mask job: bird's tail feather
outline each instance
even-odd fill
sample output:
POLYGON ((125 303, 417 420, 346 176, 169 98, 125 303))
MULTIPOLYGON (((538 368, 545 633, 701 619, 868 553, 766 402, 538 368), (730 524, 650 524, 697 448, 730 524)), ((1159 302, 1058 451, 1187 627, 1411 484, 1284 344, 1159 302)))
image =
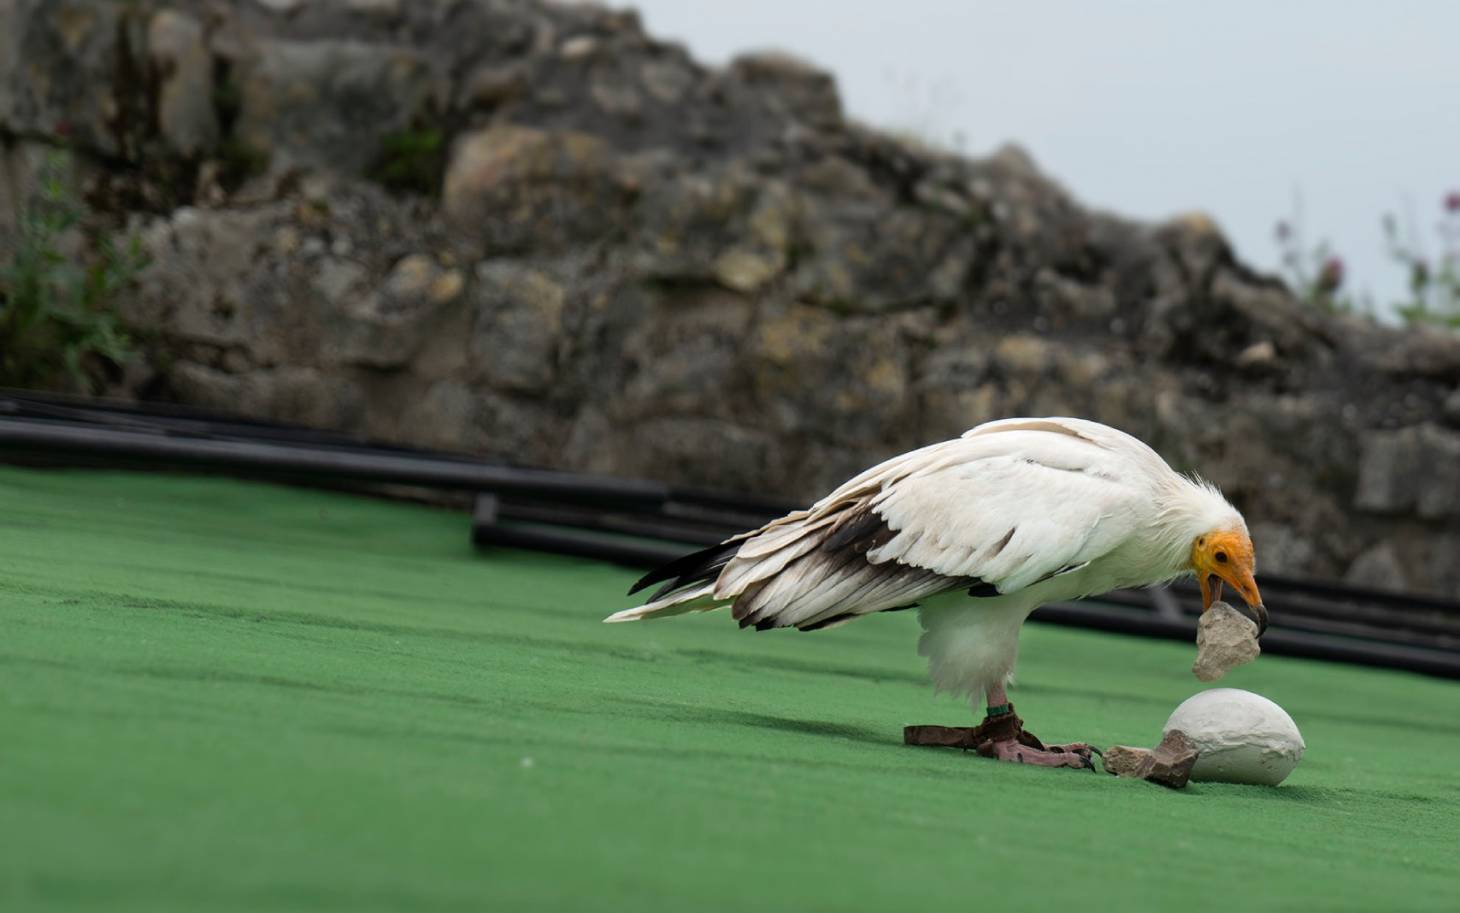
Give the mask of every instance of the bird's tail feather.
POLYGON ((730 603, 731 599, 718 599, 714 597, 715 582, 721 571, 736 553, 747 533, 729 540, 681 557, 659 567, 639 579, 629 591, 631 595, 653 584, 662 584, 649 598, 646 604, 615 613, 604 620, 613 623, 707 611, 730 603))
POLYGON ((710 611, 729 604, 731 600, 716 600, 713 595, 713 583, 708 583, 696 588, 679 591, 639 606, 617 612, 604 619, 607 623, 634 621, 651 618, 669 617, 686 613, 710 611))

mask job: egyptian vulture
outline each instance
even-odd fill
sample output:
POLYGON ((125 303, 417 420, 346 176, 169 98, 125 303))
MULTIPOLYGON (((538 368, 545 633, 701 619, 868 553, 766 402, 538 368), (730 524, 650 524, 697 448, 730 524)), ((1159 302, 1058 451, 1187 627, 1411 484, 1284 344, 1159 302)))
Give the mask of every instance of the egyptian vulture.
POLYGON ((1088 745, 1045 746, 1023 730, 1005 692, 1015 667, 1019 632, 1027 616, 1040 605, 1196 575, 1206 610, 1219 598, 1224 582, 1236 590, 1264 629, 1267 617, 1256 583, 1253 547, 1243 517, 1213 485, 1174 472, 1154 450, 1126 433, 1092 421, 1054 417, 1009 419, 980 424, 957 439, 930 445, 887 460, 843 484, 814 505, 662 566, 638 581, 630 593, 661 583, 646 604, 618 612, 605 621, 622 622, 728 607, 742 628, 821 630, 873 613, 917 607, 923 632, 918 644, 936 689, 988 701, 979 752, 1000 759, 1051 766, 1091 767, 1088 745))

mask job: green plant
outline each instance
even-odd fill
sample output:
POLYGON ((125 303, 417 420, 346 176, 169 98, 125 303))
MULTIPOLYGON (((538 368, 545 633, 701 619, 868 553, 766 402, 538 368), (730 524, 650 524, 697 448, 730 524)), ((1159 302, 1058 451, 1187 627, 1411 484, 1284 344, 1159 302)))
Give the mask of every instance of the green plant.
POLYGON ((1408 322, 1434 323, 1460 329, 1460 192, 1450 192, 1442 202, 1442 217, 1436 228, 1439 245, 1438 255, 1433 258, 1427 257, 1416 232, 1412 230, 1401 233, 1397 220, 1392 214, 1385 214, 1383 225, 1390 255, 1407 269, 1409 280, 1409 299, 1396 303, 1396 311, 1408 322))
POLYGON ((67 235, 80 227, 85 212, 70 181, 70 159, 65 153, 48 155, 39 172, 34 195, 20 213, 16 240, 8 262, 0 266, 0 384, 15 386, 52 386, 66 379, 83 388, 94 388, 107 364, 117 365, 130 357, 129 341, 112 306, 116 295, 135 279, 147 262, 134 235, 120 241, 106 232, 94 236, 94 254, 83 261, 67 254, 62 247, 67 235))
MULTIPOLYGON (((1385 214, 1382 221, 1389 256, 1404 268, 1408 281, 1408 297, 1392 303, 1392 311, 1406 323, 1429 323, 1460 329, 1460 191, 1452 191, 1441 200, 1442 216, 1436 227, 1438 254, 1433 257, 1427 255, 1419 233, 1409 226, 1402 232, 1394 214, 1385 214)), ((1375 312, 1374 302, 1367 296, 1357 296, 1344 289, 1345 265, 1325 240, 1309 247, 1302 237, 1302 208, 1299 200, 1292 219, 1279 222, 1275 228, 1283 272, 1299 299, 1332 312, 1375 312)))
POLYGON ((445 165, 445 139, 441 130, 432 128, 400 130, 382 137, 378 158, 369 173, 371 177, 392 190, 434 195, 439 191, 445 165))
POLYGON ((1295 202, 1293 218, 1277 223, 1275 233, 1281 254, 1282 269, 1296 295, 1304 302, 1332 313, 1346 313, 1372 310, 1368 302, 1362 302, 1344 290, 1345 270, 1344 262, 1324 239, 1310 246, 1303 237, 1302 205, 1300 199, 1295 202))

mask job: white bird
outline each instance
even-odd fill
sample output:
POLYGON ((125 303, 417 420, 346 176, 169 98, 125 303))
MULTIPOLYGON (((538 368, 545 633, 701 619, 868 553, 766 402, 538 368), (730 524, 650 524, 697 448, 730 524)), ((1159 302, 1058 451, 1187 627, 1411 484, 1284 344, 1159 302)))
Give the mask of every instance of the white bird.
POLYGON ((935 689, 987 700, 988 711, 981 726, 966 731, 967 745, 988 756, 1049 766, 1091 767, 1088 745, 1045 746, 1024 731, 1005 693, 1016 664, 1019 630, 1037 606, 1196 574, 1206 610, 1220 596, 1223 581, 1236 589, 1265 629, 1266 615, 1256 583, 1253 548, 1243 517, 1213 485, 1174 472, 1155 451, 1132 436, 1093 421, 1055 417, 1008 419, 981 424, 954 440, 933 444, 887 460, 844 483, 812 506, 670 563, 643 577, 630 592, 664 582, 646 604, 610 615, 606 622, 621 622, 729 607, 741 627, 823 629, 872 613, 920 606, 920 654, 927 657, 935 689))

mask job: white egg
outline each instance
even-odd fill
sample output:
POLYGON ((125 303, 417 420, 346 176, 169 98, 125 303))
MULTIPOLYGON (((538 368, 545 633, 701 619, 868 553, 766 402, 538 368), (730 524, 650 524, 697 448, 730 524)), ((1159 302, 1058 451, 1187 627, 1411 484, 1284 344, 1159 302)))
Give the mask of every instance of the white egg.
POLYGON ((1191 775, 1191 780, 1272 785, 1282 782, 1298 764, 1305 747, 1301 734, 1291 717, 1279 705, 1264 697, 1241 689, 1219 688, 1201 692, 1183 702, 1168 719, 1163 731, 1180 730, 1196 744, 1200 753, 1191 775))

